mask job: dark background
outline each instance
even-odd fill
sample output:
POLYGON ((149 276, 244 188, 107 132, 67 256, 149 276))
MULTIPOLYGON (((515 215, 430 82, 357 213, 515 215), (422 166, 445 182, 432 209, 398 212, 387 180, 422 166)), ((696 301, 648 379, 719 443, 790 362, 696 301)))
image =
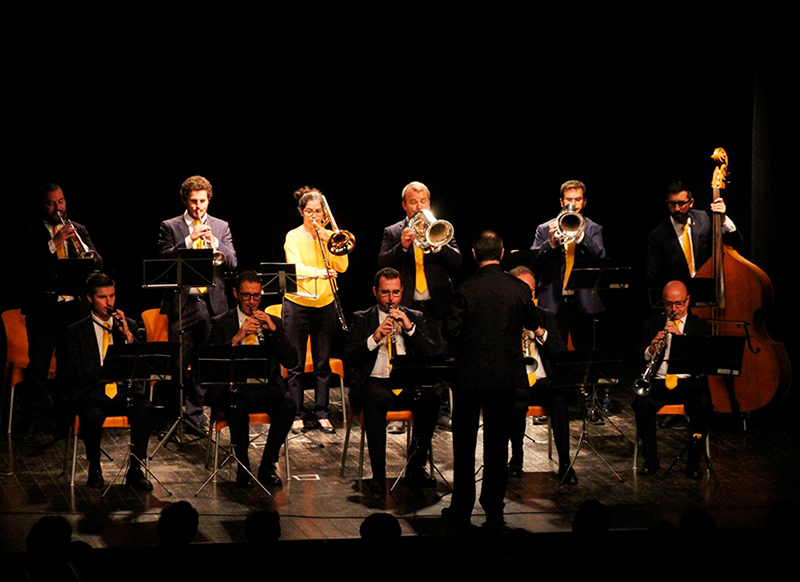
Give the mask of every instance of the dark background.
MULTIPOLYGON (((282 260, 284 233, 300 224, 292 191, 305 183, 322 189, 340 226, 358 237, 348 272, 338 280, 345 313, 367 307, 383 228, 403 217, 399 194, 406 183, 417 179, 430 186, 434 214, 452 222, 465 259, 460 279, 476 267, 468 256, 471 237, 482 228, 494 228, 504 237, 507 249, 527 249, 532 243, 536 225, 556 216, 560 183, 577 178, 588 184, 586 215, 603 225, 608 256, 629 258, 637 269, 643 268, 647 234, 665 217, 664 192, 678 178, 690 184, 700 208, 710 204, 713 149, 723 146, 729 154, 731 183, 725 194, 730 214, 745 237, 744 253, 771 276, 777 305, 767 316, 771 336, 792 346, 792 312, 788 236, 794 221, 785 203, 798 148, 792 143, 797 117, 783 83, 786 52, 770 45, 712 53, 688 48, 650 53, 641 46, 588 44, 569 54, 556 43, 533 45, 526 38, 498 35, 483 43, 454 31, 435 45, 383 41, 380 51, 368 41, 333 50, 331 43, 307 44, 206 60, 185 53, 154 59, 133 53, 101 63, 60 58, 5 74, 2 129, 6 151, 1 179, 8 259, 0 307, 13 308, 29 283, 16 279, 15 229, 35 215, 35 188, 46 180, 62 185, 71 218, 86 225, 118 285, 118 304, 132 316, 159 303, 160 292, 142 289, 142 259, 156 258, 159 222, 182 213, 178 187, 188 175, 203 174, 215 187, 209 213, 229 221, 241 267, 282 260)), ((642 285, 608 293, 604 341, 625 345, 648 310, 642 285)))

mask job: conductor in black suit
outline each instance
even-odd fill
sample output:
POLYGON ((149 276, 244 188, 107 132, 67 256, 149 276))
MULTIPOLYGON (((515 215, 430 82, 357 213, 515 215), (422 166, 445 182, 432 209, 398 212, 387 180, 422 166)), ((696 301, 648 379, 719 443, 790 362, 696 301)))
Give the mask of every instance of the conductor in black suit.
MULTIPOLYGON (((265 412, 270 415, 271 424, 258 472, 258 479, 263 485, 280 486, 282 481, 275 471, 281 447, 290 429, 296 410, 294 400, 288 395, 280 367, 288 368, 296 365, 297 355, 286 337, 281 319, 269 315, 259 309, 263 284, 255 271, 244 271, 238 275, 233 293, 237 303, 236 307, 212 319, 208 341, 210 345, 265 345, 268 349, 269 361, 268 380, 266 384, 247 384, 236 386, 234 390, 222 389, 208 395, 213 419, 218 411, 223 411, 227 416, 231 433, 231 440, 239 460, 249 471, 249 413, 265 412)), ((237 485, 247 488, 254 484, 248 472, 238 466, 237 485)))
POLYGON ((701 478, 700 461, 703 440, 707 434, 710 417, 713 407, 706 376, 678 375, 666 375, 673 335, 711 336, 711 326, 708 322, 689 312, 690 297, 684 284, 679 281, 671 281, 663 288, 664 315, 655 317, 645 322, 637 349, 642 367, 653 363, 654 372, 650 378, 651 390, 647 396, 637 396, 633 403, 638 434, 641 438, 644 461, 639 473, 645 475, 654 474, 659 468, 656 439, 656 413, 665 404, 684 404, 689 421, 690 447, 687 459, 686 474, 693 478, 701 478))
POLYGON ((138 327, 134 321, 125 317, 123 312, 116 308, 115 281, 104 273, 92 273, 87 282, 87 298, 91 306, 91 314, 70 326, 67 331, 68 347, 68 378, 72 391, 72 406, 80 421, 80 433, 83 438, 89 465, 87 487, 102 488, 104 483, 100 462, 100 445, 103 422, 107 416, 127 416, 131 427, 131 457, 129 469, 126 475, 126 484, 143 491, 152 490, 152 484, 145 478, 139 461, 146 458, 149 436, 152 429, 152 404, 140 388, 123 384, 101 384, 104 360, 108 345, 119 343, 131 343, 138 340, 138 327))
MULTIPOLYGON (((43 403, 47 401, 45 387, 48 372, 54 353, 66 361, 66 329, 87 314, 81 297, 60 295, 57 278, 59 260, 79 258, 82 253, 91 252, 95 270, 102 269, 102 260, 85 226, 68 219, 66 201, 62 190, 57 184, 47 183, 40 187, 40 217, 26 225, 21 246, 23 268, 29 272, 25 279, 38 281, 31 291, 23 296, 22 311, 26 318, 29 363, 26 369, 24 388, 21 392, 20 418, 18 424, 24 434, 30 434, 33 425, 43 420, 43 403), (63 218, 67 226, 61 226, 63 218)), ((63 371, 57 370, 54 400, 54 427, 60 435, 69 423, 69 387, 65 384, 63 371)))
MULTIPOLYGON (((425 316, 434 340, 441 345, 441 329, 454 295, 454 290, 451 278, 462 264, 462 256, 454 237, 437 251, 425 253, 414 242, 414 232, 408 225, 411 218, 421 210, 430 210, 430 192, 425 184, 415 181, 405 186, 402 192, 402 206, 406 215, 404 219, 384 229, 381 247, 377 262, 379 268, 392 267, 401 273, 403 292, 400 304, 419 311, 425 316)), ((443 428, 450 429, 449 394, 442 391, 439 423, 443 428)))
MULTIPOLYGON (((528 380, 527 387, 516 390, 512 413, 510 431, 512 454, 508 467, 510 477, 522 476, 523 462, 523 444, 528 406, 532 405, 545 406, 549 417, 559 461, 558 480, 566 484, 577 484, 577 479, 574 469, 570 468, 569 422, 567 401, 564 389, 553 385, 551 380, 554 374, 554 359, 557 353, 566 350, 566 346, 561 336, 554 316, 546 311, 538 309, 542 324, 535 330, 525 329, 523 342, 528 380)), ((535 277, 528 267, 519 266, 508 272, 529 286, 533 298, 536 288, 535 277)))
POLYGON ((386 415, 389 410, 411 410, 414 415, 413 436, 413 461, 407 472, 406 483, 415 486, 435 486, 435 481, 426 473, 425 464, 437 418, 438 396, 428 390, 410 387, 395 394, 390 387, 389 378, 392 358, 396 355, 433 356, 440 350, 430 334, 427 323, 421 312, 400 305, 403 289, 400 273, 393 268, 381 268, 375 276, 373 290, 377 304, 366 310, 354 313, 345 348, 345 359, 352 370, 349 397, 354 410, 363 412, 371 466, 373 475, 369 485, 372 491, 380 494, 385 492, 386 470, 385 466, 386 432, 386 415))
MULTIPOLYGON (((223 276, 223 269, 234 270, 238 263, 228 223, 207 214, 213 191, 210 182, 202 176, 192 176, 183 182, 180 189, 181 200, 187 210, 181 215, 162 222, 160 226, 159 249, 161 258, 176 258, 180 249, 197 248, 210 248, 222 258, 222 264, 214 266, 214 286, 185 288, 165 291, 161 306, 161 313, 166 314, 169 320, 169 339, 174 342, 183 341, 183 364, 185 369, 191 361, 191 345, 203 345, 206 339, 210 317, 229 311, 223 276), (182 305, 181 313, 178 312, 179 294, 182 305), (181 337, 181 322, 185 333, 181 337)), ((185 407, 188 418, 196 426, 202 428, 205 424, 202 411, 204 400, 204 391, 201 386, 185 381, 185 407)))
POLYGON ((503 241, 494 231, 484 231, 474 239, 473 254, 479 266, 478 272, 461 284, 443 330, 444 336, 456 349, 453 424, 454 462, 454 490, 450 506, 443 511, 443 517, 457 521, 469 521, 475 499, 475 451, 480 418, 483 413, 484 467, 480 503, 486 513, 487 525, 502 525, 505 493, 508 478, 507 471, 510 414, 515 392, 526 387, 528 383, 521 345, 522 330, 540 328, 540 316, 533 302, 530 289, 524 282, 503 272, 500 263, 503 253, 503 241))
MULTIPOLYGON (((712 232, 709 213, 692 208, 695 201, 690 190, 681 181, 669 185, 666 202, 670 215, 649 234, 646 269, 648 285, 654 287, 661 287, 669 281, 678 280, 687 283, 710 258, 712 253, 712 232)), ((723 215, 723 234, 726 244, 736 246, 742 241, 734 223, 726 214, 726 206, 723 198, 718 198, 711 205, 711 212, 723 215)))

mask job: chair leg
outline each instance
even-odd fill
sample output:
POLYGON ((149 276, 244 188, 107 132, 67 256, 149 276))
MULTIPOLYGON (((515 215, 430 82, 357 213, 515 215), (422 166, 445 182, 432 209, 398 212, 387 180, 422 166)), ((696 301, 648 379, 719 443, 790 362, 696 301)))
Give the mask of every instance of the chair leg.
POLYGON ((73 438, 72 465, 71 468, 71 477, 70 486, 73 487, 75 486, 76 467, 77 456, 78 442, 79 439, 77 434, 72 430, 73 438))
POLYGON ((362 421, 361 429, 361 433, 359 449, 359 462, 358 477, 359 483, 363 478, 364 455, 365 449, 365 433, 362 421))
POLYGON ((346 420, 345 421, 345 436, 341 461, 340 476, 344 477, 347 454, 349 443, 351 431, 351 423, 346 420))
POLYGON ((11 385, 10 390, 10 400, 8 418, 8 434, 11 435, 12 431, 13 414, 14 404, 15 389, 15 385, 11 385))

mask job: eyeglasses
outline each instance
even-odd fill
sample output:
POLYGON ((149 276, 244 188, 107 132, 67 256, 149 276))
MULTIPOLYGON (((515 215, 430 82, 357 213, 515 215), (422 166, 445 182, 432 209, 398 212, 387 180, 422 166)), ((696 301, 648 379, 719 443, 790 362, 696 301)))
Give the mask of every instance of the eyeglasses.
POLYGON ((688 299, 685 299, 681 301, 669 302, 664 302, 665 309, 666 308, 670 308, 674 307, 678 309, 681 309, 687 303, 688 299))
POLYGON ((668 208, 669 207, 682 207, 687 205, 692 200, 683 200, 681 201, 667 201, 668 208))
POLYGON ((306 209, 302 211, 306 216, 322 215, 323 213, 322 209, 306 209))
POLYGON ((254 293, 240 292, 239 295, 244 301, 248 301, 252 299, 260 300, 263 294, 259 293, 254 293))

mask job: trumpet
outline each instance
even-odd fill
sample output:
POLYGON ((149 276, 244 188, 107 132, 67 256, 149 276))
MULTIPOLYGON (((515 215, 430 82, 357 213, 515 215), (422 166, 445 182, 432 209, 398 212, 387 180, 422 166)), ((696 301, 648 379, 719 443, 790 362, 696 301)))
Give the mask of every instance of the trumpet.
POLYGON ((639 396, 646 396, 650 394, 651 390, 651 383, 650 381, 658 366, 660 366, 660 357, 666 347, 669 334, 665 325, 665 335, 656 343, 655 351, 647 364, 642 376, 635 381, 634 386, 634 392, 639 396))
POLYGON ((569 243, 576 242, 582 235, 585 228, 585 221, 581 213, 576 211, 574 204, 569 204, 562 209, 556 220, 556 229, 555 236, 561 246, 569 243))
MULTIPOLYGON (((84 243, 76 228, 74 231, 75 236, 70 239, 77 257, 82 258, 95 259, 99 256, 96 251, 92 250, 84 243)), ((65 219, 61 211, 55 211, 60 221, 62 229, 72 224, 71 221, 65 219)))
POLYGON ((454 229, 451 223, 445 220, 437 220, 430 210, 426 209, 422 209, 417 212, 409 219, 408 226, 414 232, 414 243, 423 250, 424 253, 435 253, 439 251, 452 240, 454 233, 454 229))
MULTIPOLYGON (((355 245, 355 237, 348 231, 338 229, 325 196, 321 194, 323 211, 322 222, 313 221, 317 239, 325 268, 328 273, 333 270, 329 255, 342 256, 350 253, 355 245), (328 240, 327 245, 323 244, 321 237, 321 231, 329 222, 333 232, 328 240)), ((335 277, 328 277, 329 280, 337 314, 342 328, 345 332, 349 331, 338 294, 338 287, 335 277)))
MULTIPOLYGON (((224 264, 225 260, 225 254, 218 250, 214 250, 213 245, 212 239, 210 234, 202 237, 203 249, 212 249, 213 251, 212 256, 212 261, 214 266, 220 266, 224 264)), ((205 221, 204 224, 208 224, 205 221)))

